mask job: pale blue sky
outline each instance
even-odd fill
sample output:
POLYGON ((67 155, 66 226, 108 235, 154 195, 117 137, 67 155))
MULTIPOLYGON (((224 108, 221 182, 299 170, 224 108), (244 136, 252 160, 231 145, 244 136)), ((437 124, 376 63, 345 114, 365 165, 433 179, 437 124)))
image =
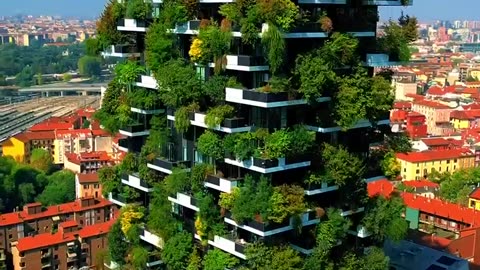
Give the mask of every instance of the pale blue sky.
MULTIPOLYGON (((99 13, 107 0, 0 0, 0 15, 28 14, 37 15, 56 15, 96 17, 99 13)), ((420 18, 420 20, 448 19, 480 20, 480 0, 414 0, 414 6, 406 8, 399 7, 387 8, 382 8, 381 15, 382 19, 387 19, 390 17, 397 18, 403 8, 407 13, 414 15, 420 18)))

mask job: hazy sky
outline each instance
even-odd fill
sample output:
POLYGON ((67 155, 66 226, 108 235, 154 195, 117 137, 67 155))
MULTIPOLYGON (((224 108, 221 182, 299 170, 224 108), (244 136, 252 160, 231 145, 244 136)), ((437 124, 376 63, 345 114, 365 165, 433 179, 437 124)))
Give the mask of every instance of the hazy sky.
MULTIPOLYGON (((97 17, 102 8, 107 0, 0 0, 0 15, 28 14, 35 15, 53 15, 80 16, 97 17)), ((480 0, 414 0, 414 6, 405 8, 406 13, 417 16, 421 20, 446 19, 457 19, 480 20, 480 0)), ((387 19, 391 17, 396 18, 404 8, 400 7, 394 7, 392 8, 382 8, 381 15, 382 19, 387 19)))

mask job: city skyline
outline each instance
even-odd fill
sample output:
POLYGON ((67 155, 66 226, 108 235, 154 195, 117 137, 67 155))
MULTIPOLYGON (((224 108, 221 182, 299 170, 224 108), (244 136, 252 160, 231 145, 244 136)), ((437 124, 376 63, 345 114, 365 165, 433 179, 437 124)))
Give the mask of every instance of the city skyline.
MULTIPOLYGON (((3 3, 0 12, 0 16, 8 16, 20 14, 39 16, 37 15, 88 17, 89 18, 95 18, 99 15, 107 0, 85 0, 81 1, 69 0, 46 0, 42 1, 32 0, 24 0, 20 1, 7 1, 3 3)), ((407 14, 417 16, 421 21, 440 20, 480 20, 480 17, 476 11, 480 6, 480 2, 475 2, 472 0, 457 0, 455 3, 455 10, 450 9, 451 1, 445 0, 426 0, 414 1, 414 5, 406 8, 390 7, 382 7, 380 10, 381 19, 386 20, 390 18, 398 18, 402 10, 407 14)))

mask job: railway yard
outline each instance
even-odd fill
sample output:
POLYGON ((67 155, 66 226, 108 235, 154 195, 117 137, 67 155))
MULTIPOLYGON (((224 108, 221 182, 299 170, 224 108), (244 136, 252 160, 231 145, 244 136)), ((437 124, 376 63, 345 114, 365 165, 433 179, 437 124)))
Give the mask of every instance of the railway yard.
POLYGON ((51 117, 68 115, 79 108, 88 107, 98 108, 100 97, 98 96, 56 96, 54 97, 40 97, 26 101, 13 104, 4 105, 0 105, 0 142, 1 142, 29 128, 35 124, 51 117))

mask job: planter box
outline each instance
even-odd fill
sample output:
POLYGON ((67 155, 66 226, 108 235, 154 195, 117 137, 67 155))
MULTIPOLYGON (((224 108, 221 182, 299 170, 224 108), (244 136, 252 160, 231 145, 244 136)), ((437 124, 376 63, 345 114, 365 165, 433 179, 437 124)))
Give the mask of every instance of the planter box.
POLYGON ((120 147, 124 148, 129 149, 129 142, 127 138, 123 138, 125 139, 119 139, 118 144, 120 147))
MULTIPOLYGON (((242 223, 239 225, 247 226, 260 231, 264 232, 274 230, 279 228, 286 227, 290 225, 290 220, 291 219, 287 218, 281 223, 277 223, 269 222, 270 223, 263 222, 259 222, 255 220, 249 220, 242 223)), ((234 220, 232 216, 231 212, 227 211, 224 217, 234 220)))
POLYGON ((184 166, 187 168, 190 168, 191 166, 191 162, 189 161, 170 161, 166 159, 162 158, 155 158, 153 162, 153 165, 166 169, 171 171, 173 168, 178 167, 183 165, 184 166))
POLYGON ((126 131, 132 133, 141 132, 147 130, 147 128, 144 124, 139 123, 135 124, 131 124, 126 126, 127 127, 121 128, 121 130, 126 131))
POLYGON ((228 179, 213 175, 207 175, 204 185, 207 187, 223 192, 229 193, 231 192, 233 188, 237 186, 237 182, 241 180, 240 178, 232 178, 228 179))
POLYGON ((189 120, 194 121, 195 119, 195 112, 189 112, 189 120))
POLYGON ((279 160, 277 159, 270 160, 266 160, 258 158, 253 158, 253 162, 254 166, 256 166, 262 168, 268 168, 277 167, 279 164, 279 160))
POLYGON ((311 159, 306 155, 297 155, 299 156, 291 157, 285 157, 285 164, 291 164, 303 162, 308 161, 311 159))
POLYGON ((235 250, 236 252, 244 254, 245 252, 245 246, 236 242, 235 243, 235 250))
POLYGON ((289 31, 291 33, 301 33, 320 32, 325 32, 325 31, 321 29, 321 24, 319 23, 313 22, 315 23, 310 22, 303 25, 298 26, 289 31))
POLYGON ((243 90, 243 99, 261 102, 276 102, 287 101, 289 100, 288 95, 289 94, 285 92, 279 93, 269 93, 261 92, 253 90, 243 90))
POLYGON ((207 175, 206 182, 211 183, 211 184, 219 186, 220 184, 220 178, 216 176, 211 175, 207 175))
POLYGON ((229 128, 236 128, 248 126, 247 125, 245 118, 225 118, 221 126, 229 128))

